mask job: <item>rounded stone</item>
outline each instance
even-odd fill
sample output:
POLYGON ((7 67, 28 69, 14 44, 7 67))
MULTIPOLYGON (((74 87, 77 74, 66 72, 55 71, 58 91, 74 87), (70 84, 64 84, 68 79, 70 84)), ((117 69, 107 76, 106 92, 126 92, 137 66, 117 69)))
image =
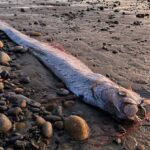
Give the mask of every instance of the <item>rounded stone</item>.
POLYGON ((3 65, 9 65, 10 60, 11 60, 8 54, 4 52, 0 52, 0 63, 3 65))
POLYGON ((13 107, 15 108, 10 108, 7 113, 11 115, 16 115, 16 116, 20 114, 21 112, 22 114, 22 109, 19 107, 13 107))
POLYGON ((4 85, 1 81, 0 83, 0 91, 3 91, 4 87, 4 85))
POLYGON ((45 119, 39 116, 35 116, 35 120, 37 125, 40 126, 41 126, 46 122, 45 119))
POLYGON ((89 127, 87 123, 84 119, 80 117, 75 115, 73 115, 69 116, 66 120, 65 118, 64 124, 64 127, 65 129, 72 137, 73 138, 76 140, 84 140, 88 138, 89 138, 90 132, 90 131, 89 127))
POLYGON ((0 133, 5 133, 11 130, 12 126, 12 124, 10 120, 6 115, 2 114, 0 114, 0 133))
POLYGON ((42 126, 42 133, 45 138, 51 138, 53 134, 53 130, 52 125, 51 123, 47 121, 48 122, 45 122, 42 126))
POLYGON ((3 42, 1 40, 0 42, 0 48, 3 48, 4 46, 3 42))
POLYGON ((64 128, 64 124, 63 121, 56 121, 54 124, 54 126, 55 128, 60 130, 64 128))

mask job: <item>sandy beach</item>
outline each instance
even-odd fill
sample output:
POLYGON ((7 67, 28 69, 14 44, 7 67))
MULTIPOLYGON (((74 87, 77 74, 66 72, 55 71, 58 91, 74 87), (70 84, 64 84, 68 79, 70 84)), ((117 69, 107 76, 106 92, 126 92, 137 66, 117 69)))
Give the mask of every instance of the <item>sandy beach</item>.
MULTIPOLYGON (((130 86, 138 93, 147 98, 150 98, 150 2, 147 0, 143 1, 127 0, 112 1, 108 0, 103 1, 99 0, 82 0, 58 0, 57 2, 54 0, 35 0, 37 1, 30 0, 0 0, 0 19, 5 21, 20 31, 41 41, 57 45, 68 53, 70 53, 81 60, 95 72, 105 75, 113 81, 126 88, 130 86)), ((73 107, 65 108, 63 109, 65 117, 74 114, 82 116, 88 123, 91 130, 91 135, 89 139, 83 142, 75 141, 62 130, 60 132, 57 129, 49 144, 47 144, 46 149, 59 150, 115 150, 121 150, 125 149, 134 150, 138 145, 143 146, 145 150, 150 149, 150 120, 148 120, 141 126, 129 126, 119 124, 104 112, 94 107, 92 107, 84 103, 79 99, 75 98, 73 107), (124 142, 120 144, 116 142, 116 135, 118 135, 118 125, 125 129, 127 134, 122 139, 124 142)), ((22 73, 28 75, 31 80, 29 84, 23 86, 27 89, 33 89, 35 92, 29 94, 29 97, 39 102, 45 106, 52 103, 57 103, 57 105, 62 105, 67 97, 59 96, 55 89, 59 89, 63 83, 49 71, 33 56, 29 52, 22 54, 10 54, 13 59, 12 64, 19 64, 19 70, 13 70, 12 74, 18 76, 22 73)), ((10 40, 8 45, 4 49, 10 49, 13 44, 10 40)))

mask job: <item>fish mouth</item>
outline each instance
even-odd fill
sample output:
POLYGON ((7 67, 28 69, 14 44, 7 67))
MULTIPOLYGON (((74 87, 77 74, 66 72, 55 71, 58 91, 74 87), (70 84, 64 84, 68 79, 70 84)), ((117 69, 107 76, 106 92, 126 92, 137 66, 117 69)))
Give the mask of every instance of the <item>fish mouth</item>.
POLYGON ((139 121, 144 119, 146 115, 146 109, 141 105, 142 104, 138 105, 129 104, 125 106, 124 109, 124 113, 127 117, 127 120, 134 121, 139 121))

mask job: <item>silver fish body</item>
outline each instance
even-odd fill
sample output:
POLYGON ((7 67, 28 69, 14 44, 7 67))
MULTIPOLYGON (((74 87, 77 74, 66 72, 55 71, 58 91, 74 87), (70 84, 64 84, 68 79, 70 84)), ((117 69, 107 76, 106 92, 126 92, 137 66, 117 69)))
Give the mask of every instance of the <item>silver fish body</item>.
POLYGON ((76 58, 69 54, 45 43, 40 42, 32 38, 25 35, 13 28, 5 22, 0 21, 0 29, 7 34, 10 39, 19 45, 21 45, 27 48, 30 48, 32 53, 50 69, 57 77, 63 81, 69 90, 73 93, 78 96, 83 96, 83 101, 94 106, 98 107, 103 110, 108 112, 117 119, 129 119, 134 120, 138 111, 138 106, 142 103, 142 98, 136 93, 130 90, 124 89, 126 88, 121 87, 103 75, 92 72, 86 65, 76 58))

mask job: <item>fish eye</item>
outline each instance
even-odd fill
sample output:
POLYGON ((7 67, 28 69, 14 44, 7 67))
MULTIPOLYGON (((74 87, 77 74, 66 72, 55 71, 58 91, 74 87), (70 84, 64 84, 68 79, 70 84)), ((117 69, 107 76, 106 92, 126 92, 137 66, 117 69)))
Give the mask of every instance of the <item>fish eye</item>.
POLYGON ((123 97, 127 96, 126 92, 124 91, 118 91, 118 95, 123 97))

